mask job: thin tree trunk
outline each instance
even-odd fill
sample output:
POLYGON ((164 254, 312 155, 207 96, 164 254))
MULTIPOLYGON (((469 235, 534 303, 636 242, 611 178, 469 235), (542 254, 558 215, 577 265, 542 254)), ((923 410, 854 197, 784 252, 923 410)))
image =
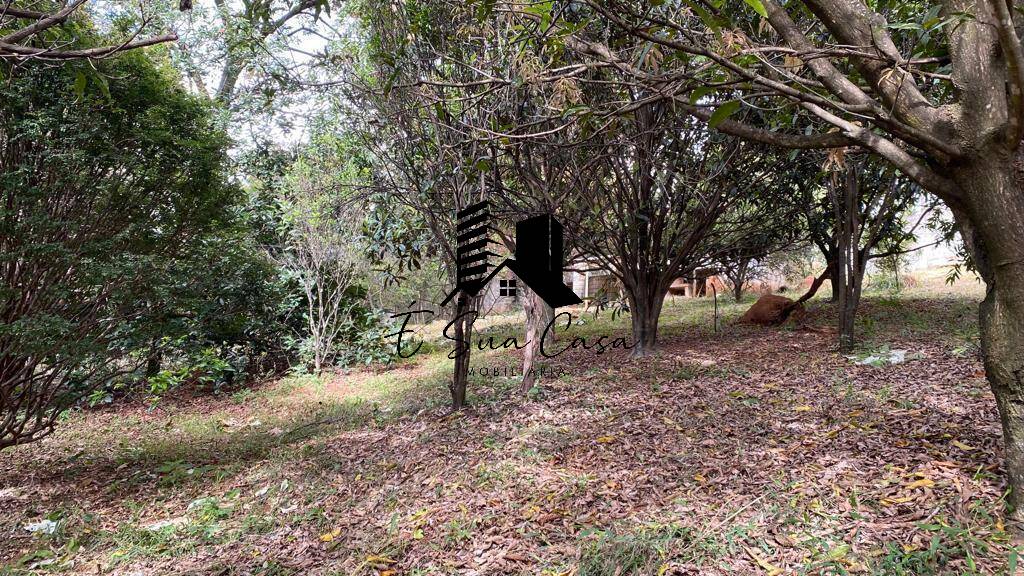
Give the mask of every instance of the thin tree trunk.
POLYGON ((732 277, 731 281, 733 285, 733 292, 734 298, 737 303, 742 301, 743 292, 743 288, 746 283, 749 268, 751 260, 745 260, 737 264, 733 279, 732 277))
POLYGON ((475 300, 460 294, 457 299, 456 314, 454 322, 454 337, 457 341, 456 345, 459 349, 454 359, 453 377, 450 389, 452 400, 452 410, 460 410, 465 406, 472 346, 471 345, 473 324, 475 320, 475 300))
POLYGON ((808 300, 814 296, 823 284, 824 280, 832 278, 832 271, 834 267, 834 264, 829 264, 821 275, 814 279, 806 292, 801 297, 796 300, 794 304, 799 304, 808 300))
POLYGON ((840 301, 840 296, 841 288, 837 286, 837 279, 834 277, 829 278, 831 289, 831 293, 829 297, 829 301, 830 303, 838 305, 840 301))
POLYGON ((837 298, 837 306, 839 314, 839 350, 846 353, 852 349, 854 340, 853 325, 854 316, 851 309, 850 295, 848 290, 847 267, 844 262, 840 262, 837 268, 837 272, 833 277, 833 293, 837 298))
POLYGON ((859 286, 863 273, 859 260, 859 240, 857 211, 859 171, 862 167, 850 160, 847 166, 841 182, 838 174, 833 177, 831 193, 835 217, 837 248, 837 258, 833 280, 833 296, 838 295, 839 323, 839 348, 841 352, 850 352, 855 344, 854 324, 859 300, 859 286))
POLYGON ((160 349, 156 339, 155 338, 151 344, 150 354, 147 359, 145 375, 148 379, 154 377, 161 371, 163 354, 160 349))
MULTIPOLYGON (((837 287, 838 281, 834 273, 827 277, 830 282, 831 293, 829 297, 829 302, 833 304, 838 304, 840 296, 839 297, 840 289, 837 287)), ((842 264, 842 261, 839 255, 840 250, 837 244, 834 248, 831 260, 826 262, 826 270, 837 271, 842 264)))
MULTIPOLYGON (((554 317, 554 310, 535 293, 524 285, 520 289, 523 294, 523 305, 526 318, 525 329, 525 337, 526 345, 523 358, 523 378, 520 385, 520 392, 525 395, 536 385, 536 359, 540 353, 542 342, 541 336, 545 333, 545 329, 554 317)), ((553 331, 547 331, 549 341, 553 335, 553 331)))
POLYGON ((842 290, 840 295, 839 314, 840 322, 839 347, 841 352, 849 352, 853 350, 856 342, 855 325, 856 315, 859 304, 859 298, 853 285, 858 280, 853 277, 847 277, 847 285, 842 290))

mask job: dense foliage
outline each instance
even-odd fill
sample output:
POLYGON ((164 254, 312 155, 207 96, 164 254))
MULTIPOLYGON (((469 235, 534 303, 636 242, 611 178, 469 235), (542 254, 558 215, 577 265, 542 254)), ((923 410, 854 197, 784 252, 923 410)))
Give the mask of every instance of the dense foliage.
POLYGON ((0 263, 4 272, 0 295, 3 319, 0 329, 0 404, 3 408, 0 446, 34 439, 49 432, 58 413, 122 375, 131 374, 142 361, 159 356, 168 345, 186 337, 227 346, 250 339, 261 324, 253 321, 267 297, 267 277, 272 273, 247 237, 238 208, 239 191, 228 179, 227 139, 216 123, 210 105, 180 89, 175 71, 141 53, 130 53, 108 61, 25 68, 6 83, 0 103, 0 263))

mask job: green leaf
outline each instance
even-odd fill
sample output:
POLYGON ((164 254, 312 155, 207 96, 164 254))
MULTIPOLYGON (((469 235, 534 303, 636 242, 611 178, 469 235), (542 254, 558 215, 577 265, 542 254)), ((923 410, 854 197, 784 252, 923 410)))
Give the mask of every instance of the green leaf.
POLYGON ((704 8, 699 3, 692 0, 683 0, 683 3, 696 13, 704 25, 716 31, 722 27, 723 22, 718 18, 714 16, 704 8))
POLYGON ((717 107, 708 120, 709 127, 716 128, 720 123, 739 110, 741 106, 740 100, 732 100, 717 107))
POLYGON ((746 4, 753 8, 762 18, 767 18, 767 13, 765 8, 761 0, 744 0, 746 4))
POLYGON ((82 98, 84 94, 87 83, 87 78, 83 73, 79 71, 76 75, 74 82, 74 92, 78 98, 82 98))
POLYGON ((577 115, 581 115, 585 113, 590 111, 590 107, 583 105, 577 105, 566 109, 562 113, 562 118, 567 118, 571 116, 577 115))
POLYGON ((477 8, 477 12, 476 16, 478 21, 482 22, 490 18, 493 12, 497 0, 483 0, 477 8))
POLYGON ((550 20, 550 13, 553 7, 553 3, 549 1, 545 2, 533 3, 524 8, 524 11, 531 14, 542 17, 542 20, 546 15, 550 20))
POLYGON ((111 101, 112 99, 107 79, 101 74, 96 74, 94 76, 104 97, 107 101, 111 101))
POLYGON ((691 91, 689 100, 691 104, 695 104, 702 98, 707 95, 715 92, 717 88, 702 86, 695 89, 691 91))

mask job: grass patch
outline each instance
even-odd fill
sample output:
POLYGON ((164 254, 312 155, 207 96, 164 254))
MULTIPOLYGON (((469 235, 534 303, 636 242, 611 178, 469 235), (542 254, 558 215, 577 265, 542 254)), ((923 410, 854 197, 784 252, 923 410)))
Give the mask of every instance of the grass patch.
POLYGON ((578 576, 651 576, 665 573, 667 563, 679 548, 696 544, 691 529, 675 525, 653 524, 626 531, 597 531, 587 535, 587 542, 580 547, 580 558, 577 572, 578 576))

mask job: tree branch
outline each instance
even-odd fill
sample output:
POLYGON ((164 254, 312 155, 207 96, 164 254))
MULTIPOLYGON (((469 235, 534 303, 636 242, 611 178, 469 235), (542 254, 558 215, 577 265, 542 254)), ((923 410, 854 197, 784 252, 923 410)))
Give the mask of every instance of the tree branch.
POLYGON ((1005 0, 989 0, 995 10, 999 43, 1003 50, 1009 76, 1010 107, 1007 113, 1007 135, 1011 150, 1015 150, 1019 145, 1024 131, 1024 51, 1022 51, 1021 43, 1015 31, 1011 14, 1005 0))
POLYGON ((887 24, 883 16, 875 12, 858 0, 807 0, 808 7, 826 27, 831 34, 841 42, 848 45, 872 47, 895 63, 891 66, 877 59, 851 58, 857 69, 869 80, 872 87, 883 99, 892 112, 906 124, 917 127, 925 132, 929 132, 940 123, 937 109, 921 94, 911 74, 899 68, 905 61, 886 30, 887 24))
POLYGON ((88 0, 76 0, 51 16, 47 16, 32 24, 1 38, 0 43, 7 43, 12 44, 26 39, 39 32, 49 28, 64 21, 77 9, 88 0))
POLYGON ((38 48, 0 42, 0 58, 18 57, 23 58, 36 58, 52 60, 61 60, 91 58, 104 58, 121 51, 178 40, 176 34, 166 34, 137 41, 132 41, 116 46, 110 46, 79 50, 56 50, 48 48, 38 48))
MULTIPOLYGON (((778 146, 791 149, 819 149, 844 147, 857 145, 858 141, 838 131, 821 134, 799 135, 774 132, 729 119, 725 119, 717 125, 717 130, 736 137, 765 144, 778 146)), ((710 108, 691 104, 686 100, 675 97, 675 107, 705 122, 709 120, 713 112, 710 108)))
POLYGON ((0 9, 0 17, 8 17, 34 20, 38 20, 48 17, 47 13, 30 10, 20 9, 8 6, 0 9))
POLYGON ((888 160, 897 168, 923 187, 950 203, 960 204, 960 188, 950 179, 937 173, 919 162, 904 149, 866 128, 847 121, 811 103, 802 103, 803 107, 825 121, 841 128, 842 132, 862 146, 877 153, 888 160))

